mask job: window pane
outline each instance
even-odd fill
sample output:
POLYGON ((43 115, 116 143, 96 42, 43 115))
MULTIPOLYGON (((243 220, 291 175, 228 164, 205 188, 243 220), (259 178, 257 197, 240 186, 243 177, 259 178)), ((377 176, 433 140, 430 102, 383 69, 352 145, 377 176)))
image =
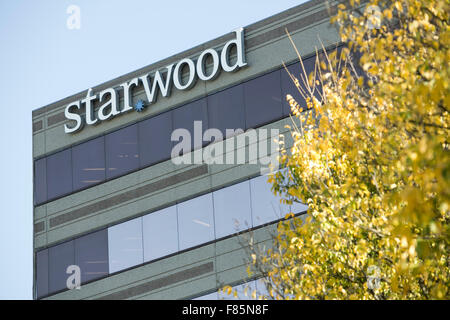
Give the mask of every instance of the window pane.
POLYGON ((129 172, 139 167, 138 135, 137 125, 133 125, 128 127, 127 127, 106 135, 106 166, 107 164, 106 178, 109 179, 129 172))
POLYGON ((78 190, 101 182, 105 180, 105 160, 104 137, 100 137, 78 145, 72 148, 73 168, 73 189, 78 190))
POLYGON ((37 298, 40 298, 44 296, 48 295, 48 249, 44 249, 36 253, 36 286, 37 298))
POLYGON ((221 300, 252 300, 252 292, 255 291, 255 281, 250 281, 239 285, 233 286, 233 292, 230 296, 225 292, 219 291, 218 295, 218 299, 221 300), (237 296, 235 298, 234 293, 236 291, 237 296))
POLYGON ((260 176, 250 180, 251 190, 252 216, 254 227, 283 218, 289 211, 289 205, 281 204, 280 201, 281 197, 274 195, 270 189, 272 185, 267 182, 268 178, 267 176, 260 176))
POLYGON ((81 282, 83 283, 108 275, 108 240, 107 229, 104 229, 75 239, 75 258, 76 264, 81 268, 81 282))
POLYGON ((208 96, 207 101, 208 106, 209 128, 216 128, 220 130, 225 138, 226 136, 226 129, 245 129, 245 119, 244 94, 243 85, 238 85, 212 95, 208 96))
POLYGON ((139 264, 143 263, 142 231, 142 218, 137 218, 108 228, 109 272, 110 273, 116 272, 139 264))
POLYGON ((290 207, 290 211, 295 214, 302 213, 300 212, 305 212, 308 208, 308 206, 302 203, 297 202, 293 201, 292 205, 290 207))
MULTIPOLYGON (((206 97, 201 99, 190 103, 178 108, 173 111, 173 126, 174 130, 181 128, 186 129, 190 133, 191 139, 191 150, 199 148, 207 144, 202 142, 203 132, 208 127, 207 116, 206 97), (202 127, 201 134, 194 137, 194 121, 202 121, 202 127)), ((178 144, 180 142, 175 141, 174 144, 178 144)))
POLYGON ((257 297, 263 296, 268 299, 270 298, 270 294, 267 288, 264 278, 259 278, 261 279, 255 280, 255 282, 257 293, 257 297))
POLYGON ((75 264, 74 251, 74 241, 69 241, 49 248, 49 293, 53 293, 67 288, 66 282, 70 275, 66 273, 68 266, 75 264))
POLYGON ((47 157, 47 182, 48 198, 49 200, 70 193, 72 190, 72 178, 71 155, 71 149, 67 149, 47 157))
POLYGON ((220 238, 246 229, 250 228, 252 224, 251 215, 250 192, 250 184, 248 180, 214 192, 213 194, 214 204, 214 212, 215 222, 216 238, 220 238))
POLYGON ((246 128, 254 128, 281 118, 282 116, 281 93, 280 74, 280 70, 277 70, 244 83, 245 106, 246 128))
POLYGON ((218 295, 217 291, 215 291, 213 292, 199 297, 192 299, 195 300, 218 300, 218 295))
POLYGON ((214 240, 214 228, 213 215, 212 194, 210 193, 184 202, 177 205, 178 218, 180 250, 192 247, 209 241, 214 240))
POLYGON ((46 158, 42 158, 34 162, 34 205, 45 202, 47 199, 47 193, 46 170, 46 158))
POLYGON ((140 156, 140 166, 144 167, 170 158, 172 146, 171 138, 172 128, 172 112, 167 112, 139 123, 139 134, 140 156))
POLYGON ((144 256, 144 261, 148 261, 156 259, 178 251, 178 232, 176 210, 176 205, 162 210, 151 213, 143 217, 144 256))

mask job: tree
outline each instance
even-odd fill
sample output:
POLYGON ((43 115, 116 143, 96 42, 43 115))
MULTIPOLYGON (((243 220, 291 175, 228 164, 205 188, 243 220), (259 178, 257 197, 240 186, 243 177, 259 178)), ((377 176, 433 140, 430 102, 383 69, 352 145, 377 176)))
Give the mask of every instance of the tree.
POLYGON ((312 74, 290 75, 306 100, 306 105, 300 105, 290 96, 286 96, 295 115, 291 130, 294 146, 282 152, 280 163, 286 168, 272 174, 269 179, 274 193, 281 196, 282 202, 299 201, 309 206, 306 219, 291 215, 279 223, 273 248, 262 254, 252 253, 252 268, 266 275, 268 289, 272 298, 319 299, 448 299, 450 283, 449 252, 450 172, 449 135, 450 130, 449 51, 450 34, 449 23, 450 2, 446 0, 415 0, 387 1, 370 1, 363 13, 358 0, 339 5, 337 12, 330 20, 338 26, 342 40, 348 45, 339 53, 324 54, 318 69, 312 74), (360 57, 358 67, 351 53, 360 57))

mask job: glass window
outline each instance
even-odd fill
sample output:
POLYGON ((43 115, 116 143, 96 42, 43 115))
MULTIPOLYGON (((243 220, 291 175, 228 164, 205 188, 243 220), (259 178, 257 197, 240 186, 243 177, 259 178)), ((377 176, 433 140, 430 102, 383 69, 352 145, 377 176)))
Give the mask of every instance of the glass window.
MULTIPOLYGON (((200 148, 208 143, 203 143, 203 131, 208 128, 206 98, 201 99, 190 103, 178 108, 173 111, 173 126, 174 130, 181 128, 188 130, 191 136, 191 150, 200 148), (194 135, 194 121, 201 121, 202 127, 199 135, 194 135)), ((178 144, 180 142, 175 141, 174 144, 178 144)))
POLYGON ((290 207, 290 211, 295 214, 302 213, 300 212, 305 212, 308 208, 308 206, 302 203, 297 202, 293 201, 292 205, 290 207))
POLYGON ((233 286, 233 292, 230 296, 226 292, 224 293, 221 289, 218 293, 218 299, 221 300, 253 300, 252 298, 252 294, 255 289, 255 281, 250 281, 239 285, 233 286), (236 291, 236 296, 234 295, 235 293, 236 291))
POLYGON ((49 293, 54 293, 63 289, 67 289, 67 279, 72 275, 66 273, 68 266, 75 264, 74 251, 74 241, 72 240, 49 248, 49 293))
POLYGON ((144 261, 148 261, 156 259, 178 251, 178 236, 177 217, 176 206, 172 206, 149 214, 143 217, 143 227, 144 249, 144 261))
POLYGON ((42 158, 34 162, 34 204, 37 205, 37 204, 45 202, 47 199, 47 193, 46 170, 46 158, 42 158))
POLYGON ((105 180, 105 160, 104 137, 99 137, 76 146, 72 148, 73 170, 73 189, 76 190, 82 189, 88 186, 99 183, 105 180))
POLYGON ((215 291, 213 292, 199 297, 192 299, 195 300, 216 300, 218 299, 218 295, 217 291, 215 291))
POLYGON ((48 198, 49 200, 70 193, 72 190, 72 177, 71 154, 71 149, 67 149, 47 157, 47 164, 46 168, 47 178, 47 184, 48 198))
POLYGON ((264 278, 259 278, 261 279, 255 280, 255 286, 257 294, 258 300, 261 295, 267 299, 271 299, 270 294, 267 288, 264 278))
POLYGON ((81 275, 81 282, 83 283, 106 276, 108 273, 108 239, 107 228, 75 239, 75 263, 80 267, 81 275))
POLYGON ((250 180, 251 195, 252 213, 253 226, 255 227, 267 223, 283 218, 289 211, 289 205, 281 204, 280 201, 281 197, 274 195, 271 190, 271 184, 267 183, 268 177, 266 176, 260 176, 250 180))
MULTIPOLYGON (((283 67, 281 70, 281 84, 282 92, 283 114, 284 116, 288 116, 291 112, 290 105, 286 99, 286 95, 290 94, 305 111, 306 107, 306 101, 301 94, 290 77, 287 71, 283 67)), ((306 87, 303 80, 304 76, 303 70, 299 61, 287 67, 290 73, 297 78, 302 89, 306 91, 306 87)), ((314 71, 315 56, 309 58, 304 60, 303 63, 307 77, 314 71)))
POLYGON ((109 179, 129 172, 139 167, 138 135, 138 127, 136 124, 106 135, 105 141, 106 147, 106 165, 107 169, 106 174, 106 178, 109 179))
POLYGON ((170 158, 172 146, 171 138, 172 128, 172 112, 166 112, 139 123, 139 135, 140 157, 140 166, 144 167, 170 158))
POLYGON ((250 228, 252 224, 251 214, 250 193, 250 185, 249 181, 244 181, 244 182, 233 185, 214 192, 213 191, 216 238, 220 238, 246 229, 250 228))
POLYGON ((281 118, 282 116, 281 93, 280 74, 280 70, 277 70, 244 83, 245 108, 246 128, 254 128, 281 118))
POLYGON ((209 128, 217 128, 222 132, 224 139, 226 136, 226 129, 245 129, 245 119, 244 94, 243 85, 239 85, 214 94, 207 97, 208 110, 209 124, 209 128))
POLYGON ((116 272, 143 263, 142 226, 142 218, 137 218, 108 228, 108 243, 109 273, 116 272))
POLYGON ((44 296, 48 295, 48 249, 40 251, 36 253, 36 290, 37 298, 40 298, 44 296))
POLYGON ((179 233, 179 246, 181 250, 205 243, 214 239, 213 205, 212 200, 212 194, 210 193, 205 195, 186 201, 177 205, 179 233))

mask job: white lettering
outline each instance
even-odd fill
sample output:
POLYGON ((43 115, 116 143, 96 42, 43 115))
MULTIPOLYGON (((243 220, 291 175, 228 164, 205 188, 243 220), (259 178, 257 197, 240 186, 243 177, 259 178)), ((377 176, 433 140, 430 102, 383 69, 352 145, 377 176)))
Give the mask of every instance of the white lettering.
POLYGON ((182 90, 186 90, 191 88, 195 85, 196 75, 195 71, 196 71, 194 63, 191 59, 187 58, 181 60, 175 67, 173 79, 174 84, 177 89, 182 90), (183 86, 181 79, 181 72, 183 68, 181 67, 185 64, 188 66, 189 70, 189 74, 188 81, 183 86))
POLYGON ((99 97, 100 101, 102 101, 103 97, 105 94, 109 94, 110 96, 109 100, 106 102, 99 108, 98 113, 98 119, 102 121, 105 120, 109 119, 109 118, 117 115, 121 112, 118 109, 118 94, 116 90, 112 88, 109 88, 100 92, 99 97), (105 114, 104 111, 109 107, 110 107, 110 109, 109 113, 105 114))
POLYGON ((80 101, 76 101, 68 105, 65 109, 65 116, 67 119, 76 121, 76 125, 74 127, 70 128, 65 123, 64 126, 65 133, 73 133, 81 129, 82 125, 82 121, 81 116, 75 113, 70 112, 70 109, 74 106, 78 109, 80 109, 80 101))

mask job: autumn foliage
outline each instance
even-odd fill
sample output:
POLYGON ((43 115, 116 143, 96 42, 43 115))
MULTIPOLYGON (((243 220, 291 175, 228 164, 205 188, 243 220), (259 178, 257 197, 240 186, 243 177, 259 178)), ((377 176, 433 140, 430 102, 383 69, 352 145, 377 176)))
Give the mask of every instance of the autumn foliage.
POLYGON ((449 146, 450 118, 449 65, 450 57, 449 0, 405 0, 400 1, 371 1, 362 7, 356 0, 341 4, 331 20, 339 29, 342 40, 348 45, 339 54, 331 53, 323 55, 314 73, 307 75, 301 70, 291 76, 306 99, 306 104, 300 105, 291 96, 287 98, 295 114, 291 128, 294 145, 283 152, 280 161, 285 169, 272 174, 269 179, 275 193, 281 196, 283 202, 300 201, 310 206, 306 218, 292 217, 280 223, 273 248, 262 255, 253 255, 253 268, 266 274, 270 299, 447 299, 450 295, 449 240, 450 198, 450 153, 449 146))

